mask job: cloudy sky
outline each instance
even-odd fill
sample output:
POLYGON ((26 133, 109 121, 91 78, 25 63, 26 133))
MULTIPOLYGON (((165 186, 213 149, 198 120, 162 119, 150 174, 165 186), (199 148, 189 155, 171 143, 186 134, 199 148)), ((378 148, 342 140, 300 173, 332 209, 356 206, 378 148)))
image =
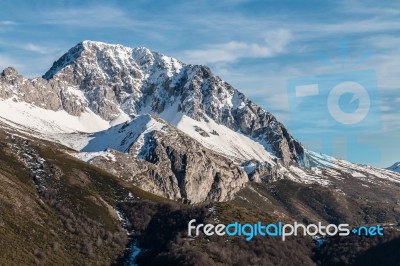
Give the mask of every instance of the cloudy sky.
MULTIPOLYGON (((324 4, 319 1, 263 1, 240 0, 224 1, 123 1, 68 1, 64 0, 6 1, 0 0, 0 67, 13 66, 21 73, 30 77, 42 76, 56 59, 77 43, 85 39, 121 44, 132 47, 143 46, 177 58, 186 63, 209 65, 214 72, 278 118, 289 127, 295 136, 305 143, 307 147, 357 162, 385 166, 400 160, 400 4, 390 3, 384 4, 373 1, 330 1, 324 4), (295 93, 288 84, 307 81, 310 76, 315 84, 327 84, 324 80, 328 75, 339 83, 345 81, 344 77, 365 87, 370 97, 371 109, 364 122, 348 127, 329 117, 327 101, 331 87, 320 87, 321 92, 300 108, 288 103, 295 93), (351 76, 355 72, 363 74, 351 76)), ((345 97, 340 99, 344 112, 353 113, 363 101, 345 97)))

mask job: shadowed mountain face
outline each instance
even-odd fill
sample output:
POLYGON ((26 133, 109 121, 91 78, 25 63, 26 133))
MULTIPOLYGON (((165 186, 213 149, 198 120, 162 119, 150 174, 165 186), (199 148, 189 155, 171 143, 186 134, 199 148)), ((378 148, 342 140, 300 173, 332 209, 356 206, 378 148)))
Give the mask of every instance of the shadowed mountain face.
POLYGON ((385 169, 395 172, 400 173, 400 162, 398 162, 396 163, 391 166, 385 169))
MULTIPOLYGON (((143 265, 220 265, 262 265, 266 260, 272 265, 336 265, 331 250, 336 244, 335 239, 328 240, 326 248, 318 251, 311 238, 292 239, 284 243, 268 238, 257 238, 250 244, 242 239, 208 238, 202 236, 190 241, 186 237, 187 222, 194 217, 200 221, 229 223, 235 221, 254 223, 258 221, 318 223, 348 223, 355 226, 366 224, 397 224, 400 220, 400 176, 395 165, 388 170, 354 164, 305 149, 273 115, 259 107, 204 66, 190 65, 144 48, 131 48, 84 40, 62 56, 42 78, 26 79, 13 68, 6 68, 0 76, 0 144, 3 154, 0 158, 0 231, 4 237, 0 247, 5 254, 2 264, 10 264, 10 259, 18 264, 107 264, 125 262, 126 248, 136 243, 145 250, 136 260, 143 265)), ((380 243, 392 248, 398 245, 396 232, 391 237, 370 241, 368 245, 342 258, 343 263, 363 262, 380 250, 380 243)), ((347 252, 358 246, 358 242, 348 239, 347 252)))

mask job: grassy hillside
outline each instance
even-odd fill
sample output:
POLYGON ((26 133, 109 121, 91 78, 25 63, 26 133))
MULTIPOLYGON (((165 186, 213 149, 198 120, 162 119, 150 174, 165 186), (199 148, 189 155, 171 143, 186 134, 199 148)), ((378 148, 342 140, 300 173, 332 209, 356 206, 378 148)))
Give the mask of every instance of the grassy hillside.
POLYGON ((39 264, 57 265, 66 264, 72 264, 76 265, 91 264, 109 265, 123 253, 128 241, 126 230, 122 228, 122 223, 118 218, 116 211, 117 202, 121 201, 131 193, 135 197, 143 198, 157 202, 165 200, 122 181, 103 171, 61 152, 61 147, 41 140, 30 140, 0 131, 0 235, 0 247, 2 251, 0 257, 0 265, 39 264))

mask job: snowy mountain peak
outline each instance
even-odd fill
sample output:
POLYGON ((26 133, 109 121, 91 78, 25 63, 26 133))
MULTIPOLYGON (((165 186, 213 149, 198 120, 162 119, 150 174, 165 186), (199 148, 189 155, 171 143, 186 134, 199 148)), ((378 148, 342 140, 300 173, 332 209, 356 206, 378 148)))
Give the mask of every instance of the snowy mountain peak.
MULTIPOLYGON (((264 147, 266 153, 270 153, 285 164, 293 163, 308 164, 303 146, 293 138, 282 124, 278 122, 274 116, 251 101, 246 96, 218 77, 206 66, 185 64, 174 58, 143 48, 130 48, 121 45, 90 41, 83 41, 72 48, 59 59, 43 77, 45 81, 40 80, 37 82, 20 80, 21 84, 29 83, 41 93, 40 97, 24 97, 24 101, 56 111, 61 109, 72 115, 81 115, 89 110, 107 122, 119 121, 118 117, 136 116, 147 113, 153 114, 191 134, 192 127, 183 126, 189 124, 208 128, 213 132, 220 125, 264 147), (51 96, 41 94, 50 89, 52 100, 49 105, 45 99, 51 96), (188 118, 182 123, 184 117, 188 118)), ((234 149, 242 149, 238 146, 228 144, 224 151, 235 157, 241 157, 243 153, 234 149)), ((264 152, 256 151, 258 157, 268 159, 264 152)), ((20 86, 20 95, 25 95, 25 86, 20 86)), ((12 94, 7 92, 3 98, 7 99, 12 94)), ((212 146, 214 141, 204 141, 212 146)), ((218 138, 213 136, 209 140, 218 138)), ((229 133, 228 136, 237 136, 229 133)))
POLYGON ((124 47, 123 45, 119 44, 110 44, 98 41, 86 40, 85 40, 80 43, 78 43, 78 45, 81 44, 86 49, 91 49, 93 47, 124 47))
POLYGON ((180 69, 183 64, 174 58, 168 57, 159 53, 150 51, 148 48, 144 47, 132 48, 117 44, 110 44, 94 41, 86 40, 79 43, 72 48, 53 64, 51 68, 42 78, 49 80, 59 73, 65 68, 73 68, 80 71, 91 70, 91 73, 100 72, 104 75, 111 74, 109 70, 116 70, 129 72, 133 69, 138 69, 145 71, 149 69, 154 64, 160 67, 167 68, 171 66, 180 69), (76 69, 73 64, 82 66, 80 69, 76 69))
POLYGON ((106 50, 113 51, 126 51, 131 52, 135 50, 142 54, 149 56, 156 52, 153 52, 145 47, 132 48, 119 44, 111 44, 98 41, 86 40, 85 40, 75 45, 78 46, 82 46, 84 50, 95 51, 102 51, 106 50))
POLYGON ((64 68, 71 64, 80 56, 84 49, 84 42, 80 42, 82 43, 79 43, 73 47, 66 53, 56 61, 53 64, 53 65, 42 77, 47 80, 51 79, 57 73, 64 68))

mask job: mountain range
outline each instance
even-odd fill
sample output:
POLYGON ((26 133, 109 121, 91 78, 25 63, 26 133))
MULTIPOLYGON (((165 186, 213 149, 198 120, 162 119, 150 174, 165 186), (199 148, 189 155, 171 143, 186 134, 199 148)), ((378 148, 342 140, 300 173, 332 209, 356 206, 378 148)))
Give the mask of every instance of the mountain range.
MULTIPOLYGON (((41 77, 31 79, 23 77, 13 67, 5 68, 0 77, 0 122, 5 142, 10 141, 11 150, 32 176, 36 191, 42 196, 61 188, 50 180, 61 178, 63 170, 57 175, 57 167, 44 171, 45 160, 56 160, 48 153, 74 157, 105 175, 109 175, 128 186, 134 186, 146 192, 146 198, 158 197, 189 205, 230 203, 256 212, 268 210, 285 220, 296 219, 311 222, 316 221, 361 223, 398 223, 400 219, 400 177, 398 164, 386 169, 356 164, 312 151, 303 146, 274 115, 260 107, 205 66, 188 64, 145 48, 133 48, 91 41, 83 41, 72 48, 53 64, 51 68, 41 77), (27 148, 30 141, 39 147, 49 147, 44 156, 27 148)), ((96 198, 93 203, 111 210, 112 193, 101 190, 104 195, 90 194, 83 198, 96 198)), ((70 182, 96 183, 85 171, 76 170, 78 180, 70 182)), ((54 165, 63 164, 58 158, 54 165)))

